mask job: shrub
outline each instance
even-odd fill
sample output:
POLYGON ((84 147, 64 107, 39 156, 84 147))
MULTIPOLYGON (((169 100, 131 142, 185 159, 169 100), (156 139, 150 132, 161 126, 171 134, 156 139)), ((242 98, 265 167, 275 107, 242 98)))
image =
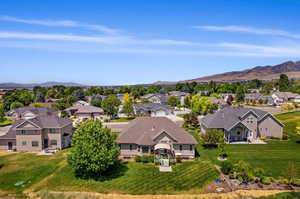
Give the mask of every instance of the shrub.
POLYGON ((154 155, 143 155, 141 156, 135 156, 135 160, 136 162, 149 163, 154 162, 154 155))
POLYGON ((270 139, 275 140, 281 140, 281 137, 275 136, 271 136, 270 139))
POLYGON ((4 163, 0 163, 0 169, 4 167, 4 163))
POLYGON ((262 140, 266 140, 266 137, 264 136, 260 136, 261 141, 262 140))
POLYGON ((222 173, 226 174, 227 175, 232 171, 233 167, 233 166, 232 162, 228 161, 225 161, 221 163, 221 169, 222 173))
POLYGON ((262 179, 264 177, 265 173, 264 169, 260 168, 255 168, 254 171, 254 175, 259 178, 262 179))
POLYGON ((135 162, 141 162, 141 156, 138 155, 134 157, 135 162))
POLYGON ((181 163, 182 162, 182 158, 179 156, 177 156, 176 159, 176 163, 181 163))
POLYGON ((264 177, 261 179, 261 183, 265 185, 270 185, 272 182, 272 178, 268 177, 264 177))
POLYGON ((282 140, 288 140, 288 135, 283 135, 282 138, 282 140))
POLYGON ((300 187, 300 179, 295 179, 292 181, 292 185, 299 187, 300 187))

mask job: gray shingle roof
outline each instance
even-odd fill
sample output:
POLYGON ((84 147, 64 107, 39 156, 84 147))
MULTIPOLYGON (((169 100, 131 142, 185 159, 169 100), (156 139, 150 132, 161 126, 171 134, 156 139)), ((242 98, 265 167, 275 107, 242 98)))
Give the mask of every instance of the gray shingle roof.
POLYGON ((10 138, 14 139, 16 136, 16 132, 15 128, 21 124, 27 121, 31 122, 32 123, 38 127, 43 129, 44 128, 61 128, 68 125, 72 124, 72 120, 68 118, 62 118, 52 115, 50 116, 38 116, 34 118, 28 119, 20 119, 16 121, 13 125, 11 125, 7 133, 1 136, 0 135, 0 139, 6 139, 10 138))
POLYGON ((154 112, 161 110, 163 110, 167 112, 172 112, 173 108, 169 105, 165 105, 156 103, 144 103, 142 104, 135 104, 133 105, 136 113, 139 114, 143 114, 149 112, 149 111, 154 112))
POLYGON ((177 144, 197 144, 194 138, 187 132, 182 129, 176 124, 169 119, 164 117, 139 117, 132 121, 126 129, 121 133, 117 139, 117 143, 129 143, 141 145, 152 145, 156 144, 154 140, 159 135, 164 132, 165 132, 171 137, 175 139, 177 144))
POLYGON ((15 113, 21 115, 26 112, 31 112, 35 114, 36 115, 57 115, 58 112, 52 109, 48 108, 39 108, 27 106, 23 107, 22 107, 9 111, 8 114, 11 115, 15 113))
POLYGON ((263 118, 266 114, 270 114, 268 112, 257 109, 231 106, 220 110, 213 114, 209 114, 201 119, 201 124, 208 128, 216 128, 228 130, 234 125, 238 122, 241 121, 241 117, 248 113, 250 111, 257 115, 258 119, 259 120, 263 118))
POLYGON ((75 110, 77 114, 78 113, 103 113, 103 109, 100 108, 95 106, 89 105, 85 106, 78 105, 74 106, 73 106, 66 109, 67 111, 71 110, 75 110))

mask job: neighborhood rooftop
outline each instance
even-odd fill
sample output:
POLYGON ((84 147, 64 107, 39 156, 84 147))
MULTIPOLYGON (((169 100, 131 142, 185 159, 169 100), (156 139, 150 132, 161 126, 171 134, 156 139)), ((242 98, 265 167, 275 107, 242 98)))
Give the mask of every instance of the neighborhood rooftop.
POLYGON ((166 132, 171 138, 175 140, 176 143, 181 144, 196 144, 196 142, 192 136, 187 132, 182 129, 177 125, 173 122, 165 117, 141 117, 137 118, 130 123, 126 130, 121 133, 117 140, 118 143, 134 143, 140 145, 151 145, 155 144, 155 140, 161 133, 166 132))
POLYGON ((236 107, 233 106, 229 107, 224 107, 226 108, 220 110, 213 114, 209 114, 201 119, 201 122, 205 127, 210 128, 215 128, 219 129, 223 128, 226 130, 230 130, 237 122, 241 121, 241 118, 251 111, 257 116, 258 120, 258 121, 264 118, 264 116, 269 115, 269 113, 265 111, 257 109, 252 108, 236 107))

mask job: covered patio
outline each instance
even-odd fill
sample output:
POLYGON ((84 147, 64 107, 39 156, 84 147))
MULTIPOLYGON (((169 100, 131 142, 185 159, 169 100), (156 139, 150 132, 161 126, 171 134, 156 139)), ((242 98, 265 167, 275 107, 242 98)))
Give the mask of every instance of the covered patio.
POLYGON ((229 143, 249 143, 252 137, 252 133, 251 132, 245 125, 240 122, 239 122, 227 131, 225 129, 225 133, 224 137, 226 142, 229 143))
POLYGON ((174 161, 175 159, 175 155, 173 150, 171 144, 165 143, 159 143, 154 146, 155 161, 159 163, 160 165, 160 171, 170 171, 172 170, 170 166, 170 162, 174 161))

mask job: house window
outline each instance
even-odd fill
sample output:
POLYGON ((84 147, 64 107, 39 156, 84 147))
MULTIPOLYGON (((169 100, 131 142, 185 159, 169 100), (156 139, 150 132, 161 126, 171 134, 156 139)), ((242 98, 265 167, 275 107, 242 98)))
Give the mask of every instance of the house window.
POLYGON ((28 145, 27 144, 27 142, 26 141, 22 141, 22 146, 28 145))
POLYGON ((180 145, 180 151, 182 151, 182 145, 180 145))
POLYGON ((240 135, 240 131, 239 132, 238 130, 237 135, 240 135))
POLYGON ((49 131, 49 133, 56 133, 57 131, 57 129, 50 128, 49 131))
POLYGON ((57 145, 57 140, 50 140, 50 145, 57 145))
POLYGON ((23 135, 26 134, 26 130, 21 130, 21 134, 23 135))
POLYGON ((130 144, 129 148, 130 146, 130 150, 132 150, 132 145, 130 144))
POLYGON ((194 150, 193 149, 193 145, 190 145, 190 151, 194 150))
POLYGON ((38 147, 39 146, 39 142, 37 141, 32 141, 32 147, 38 147))

